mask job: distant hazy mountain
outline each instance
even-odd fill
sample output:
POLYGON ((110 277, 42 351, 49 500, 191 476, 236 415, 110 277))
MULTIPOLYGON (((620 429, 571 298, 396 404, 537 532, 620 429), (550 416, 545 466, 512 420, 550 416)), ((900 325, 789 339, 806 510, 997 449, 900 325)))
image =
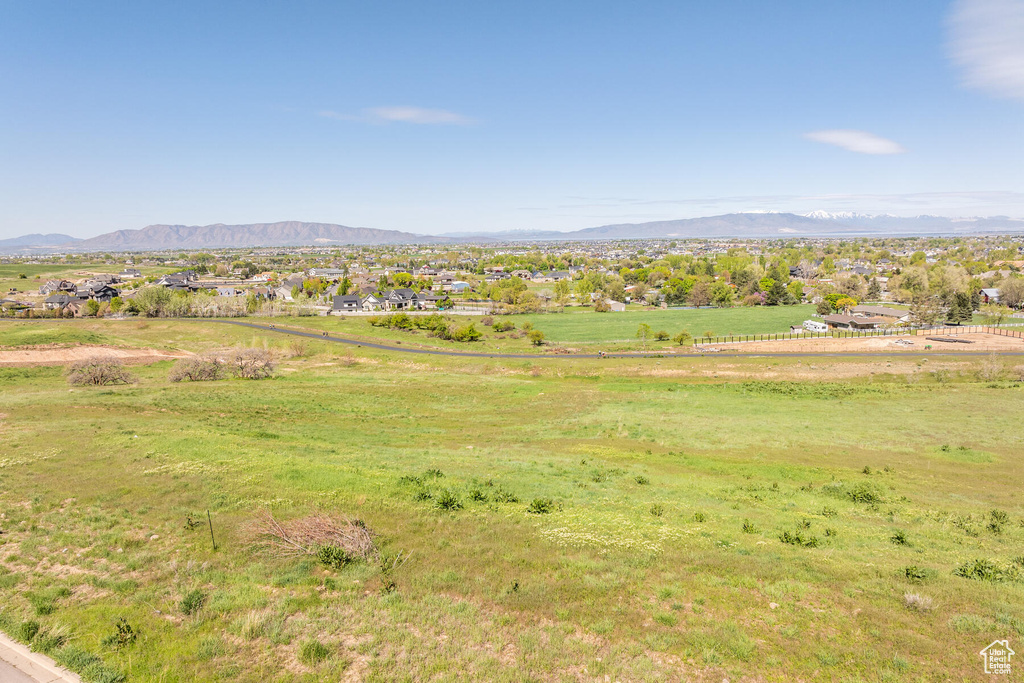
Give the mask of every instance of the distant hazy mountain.
POLYGON ((56 246, 81 241, 68 235, 55 233, 49 234, 30 234, 15 238, 0 240, 0 249, 24 248, 29 247, 41 247, 56 246))
POLYGON ((203 248, 340 245, 347 244, 370 245, 438 242, 447 240, 398 231, 351 227, 333 224, 289 221, 265 224, 189 226, 177 225, 153 225, 137 230, 120 230, 77 242, 75 250, 101 251, 130 251, 187 248, 192 249, 203 248))
POLYGON ((567 232, 544 230, 521 230, 482 234, 458 233, 430 236, 398 231, 348 227, 343 225, 291 221, 265 224, 189 226, 175 225, 153 225, 137 230, 120 230, 84 240, 77 240, 66 235, 32 235, 0 241, 0 250, 6 253, 61 250, 76 251, 126 251, 294 246, 425 244, 464 242, 651 239, 821 237, 945 235, 988 233, 1024 233, 1024 219, 993 217, 954 218, 931 216, 906 217, 816 211, 806 214, 767 212, 737 213, 708 217, 626 224, 614 224, 567 232))
MULTIPOLYGON (((820 211, 809 215, 786 213, 764 212, 760 213, 739 213, 708 217, 629 224, 615 224, 563 233, 555 239, 585 240, 590 239, 695 238, 724 238, 728 237, 759 238, 809 236, 909 236, 927 234, 965 234, 991 232, 1024 232, 1024 220, 1005 217, 971 218, 952 218, 932 216, 902 217, 846 213, 842 214, 828 214, 820 211)), ((553 239, 537 235, 531 239, 553 239)))

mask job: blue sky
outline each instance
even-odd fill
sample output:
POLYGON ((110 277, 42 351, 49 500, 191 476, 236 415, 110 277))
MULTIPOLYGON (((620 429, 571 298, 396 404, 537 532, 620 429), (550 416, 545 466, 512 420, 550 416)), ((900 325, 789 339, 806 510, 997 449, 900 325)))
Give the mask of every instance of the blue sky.
POLYGON ((0 238, 38 231, 86 236, 156 223, 195 224, 309 220, 426 233, 515 229, 560 229, 758 210, 1024 216, 1024 0, 860 2, 453 2, 208 2, 133 3, 0 1, 0 238))

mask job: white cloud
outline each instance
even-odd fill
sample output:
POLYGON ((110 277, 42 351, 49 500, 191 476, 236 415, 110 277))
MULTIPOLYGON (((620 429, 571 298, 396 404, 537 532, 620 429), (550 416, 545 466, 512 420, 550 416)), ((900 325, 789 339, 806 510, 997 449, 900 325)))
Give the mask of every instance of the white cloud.
POLYGON ((982 90, 999 97, 1024 100, 1024 0, 958 0, 953 5, 947 20, 949 32, 948 48, 951 59, 960 69, 964 85, 982 90))
POLYGON ((847 150, 859 153, 877 155, 886 155, 902 153, 906 151, 904 147, 896 142, 865 131, 846 129, 811 131, 803 136, 811 140, 840 147, 847 150))
POLYGON ((431 109, 409 106, 386 106, 366 109, 359 115, 344 114, 332 111, 325 111, 317 112, 320 116, 339 120, 358 121, 373 123, 389 123, 394 122, 431 125, 470 125, 474 120, 460 114, 440 109, 431 109))

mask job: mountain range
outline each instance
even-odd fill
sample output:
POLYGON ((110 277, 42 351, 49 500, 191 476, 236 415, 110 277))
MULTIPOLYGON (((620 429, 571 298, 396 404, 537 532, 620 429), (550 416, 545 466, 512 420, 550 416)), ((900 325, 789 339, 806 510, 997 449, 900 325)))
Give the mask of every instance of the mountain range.
POLYGON ((566 232, 525 230, 494 233, 451 233, 435 236, 400 231, 294 221, 236 225, 217 224, 204 226, 153 225, 137 230, 119 230, 87 239, 78 239, 63 234, 31 235, 0 241, 0 253, 127 251, 303 246, 474 243, 523 241, 726 238, 826 237, 944 235, 997 233, 1024 233, 1024 220, 1000 216, 963 218, 928 216, 905 217, 816 211, 809 214, 773 212, 737 213, 706 217, 638 223, 613 224, 566 232))

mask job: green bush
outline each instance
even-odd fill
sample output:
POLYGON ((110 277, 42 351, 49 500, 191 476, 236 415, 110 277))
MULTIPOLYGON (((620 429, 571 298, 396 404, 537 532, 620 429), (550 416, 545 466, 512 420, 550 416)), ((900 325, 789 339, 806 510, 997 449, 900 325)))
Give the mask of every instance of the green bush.
POLYGON ((660 504, 654 504, 650 509, 650 514, 654 516, 659 517, 663 516, 664 512, 664 506, 660 504))
POLYGON ((929 577, 929 574, 928 570, 919 567, 915 565, 911 565, 903 568, 903 574, 905 579, 913 583, 921 583, 929 577))
POLYGON ((799 546, 812 548, 819 546, 819 541, 817 537, 813 536, 804 536, 800 531, 792 532, 784 531, 779 535, 779 540, 784 543, 799 546))
POLYGON ((1013 566, 1002 566, 990 560, 982 559, 972 559, 964 562, 955 569, 953 574, 960 577, 973 580, 995 582, 1003 582, 1016 581, 1020 579, 1020 570, 1013 566))
POLYGON ((436 500, 435 504, 438 509, 449 511, 455 511, 463 508, 463 505, 455 493, 446 489, 440 493, 436 500))
POLYGON ((112 634, 103 638, 102 643, 107 646, 118 648, 126 647, 135 643, 137 639, 138 633, 131 625, 123 615, 115 624, 115 632, 112 634))
POLYGON ((696 511, 693 516, 693 521, 699 523, 705 522, 707 518, 705 514, 700 511, 696 511))
POLYGON ((903 530, 896 530, 890 538, 890 540, 893 544, 906 546, 910 544, 906 534, 903 530))
POLYGON ((468 494, 471 501, 478 502, 487 502, 488 498, 487 495, 478 489, 474 489, 468 494))
POLYGON ((636 483, 640 485, 645 485, 649 484, 649 479, 643 475, 639 475, 635 477, 636 483))
POLYGON ((347 565, 352 562, 354 558, 344 549, 335 545, 322 545, 317 548, 316 555, 318 561, 322 564, 337 570, 343 568, 347 565))
POLYGON ((533 514, 547 514, 551 512, 555 509, 555 504, 552 499, 536 498, 530 503, 527 509, 527 512, 533 514))
POLYGON ((200 589, 193 589, 186 593, 182 598, 179 604, 179 607, 183 614, 191 616, 197 613, 204 605, 207 599, 207 595, 200 589))
POLYGON ((756 527, 753 523, 746 519, 742 522, 742 532, 749 534, 754 534, 758 533, 758 529, 756 527))

